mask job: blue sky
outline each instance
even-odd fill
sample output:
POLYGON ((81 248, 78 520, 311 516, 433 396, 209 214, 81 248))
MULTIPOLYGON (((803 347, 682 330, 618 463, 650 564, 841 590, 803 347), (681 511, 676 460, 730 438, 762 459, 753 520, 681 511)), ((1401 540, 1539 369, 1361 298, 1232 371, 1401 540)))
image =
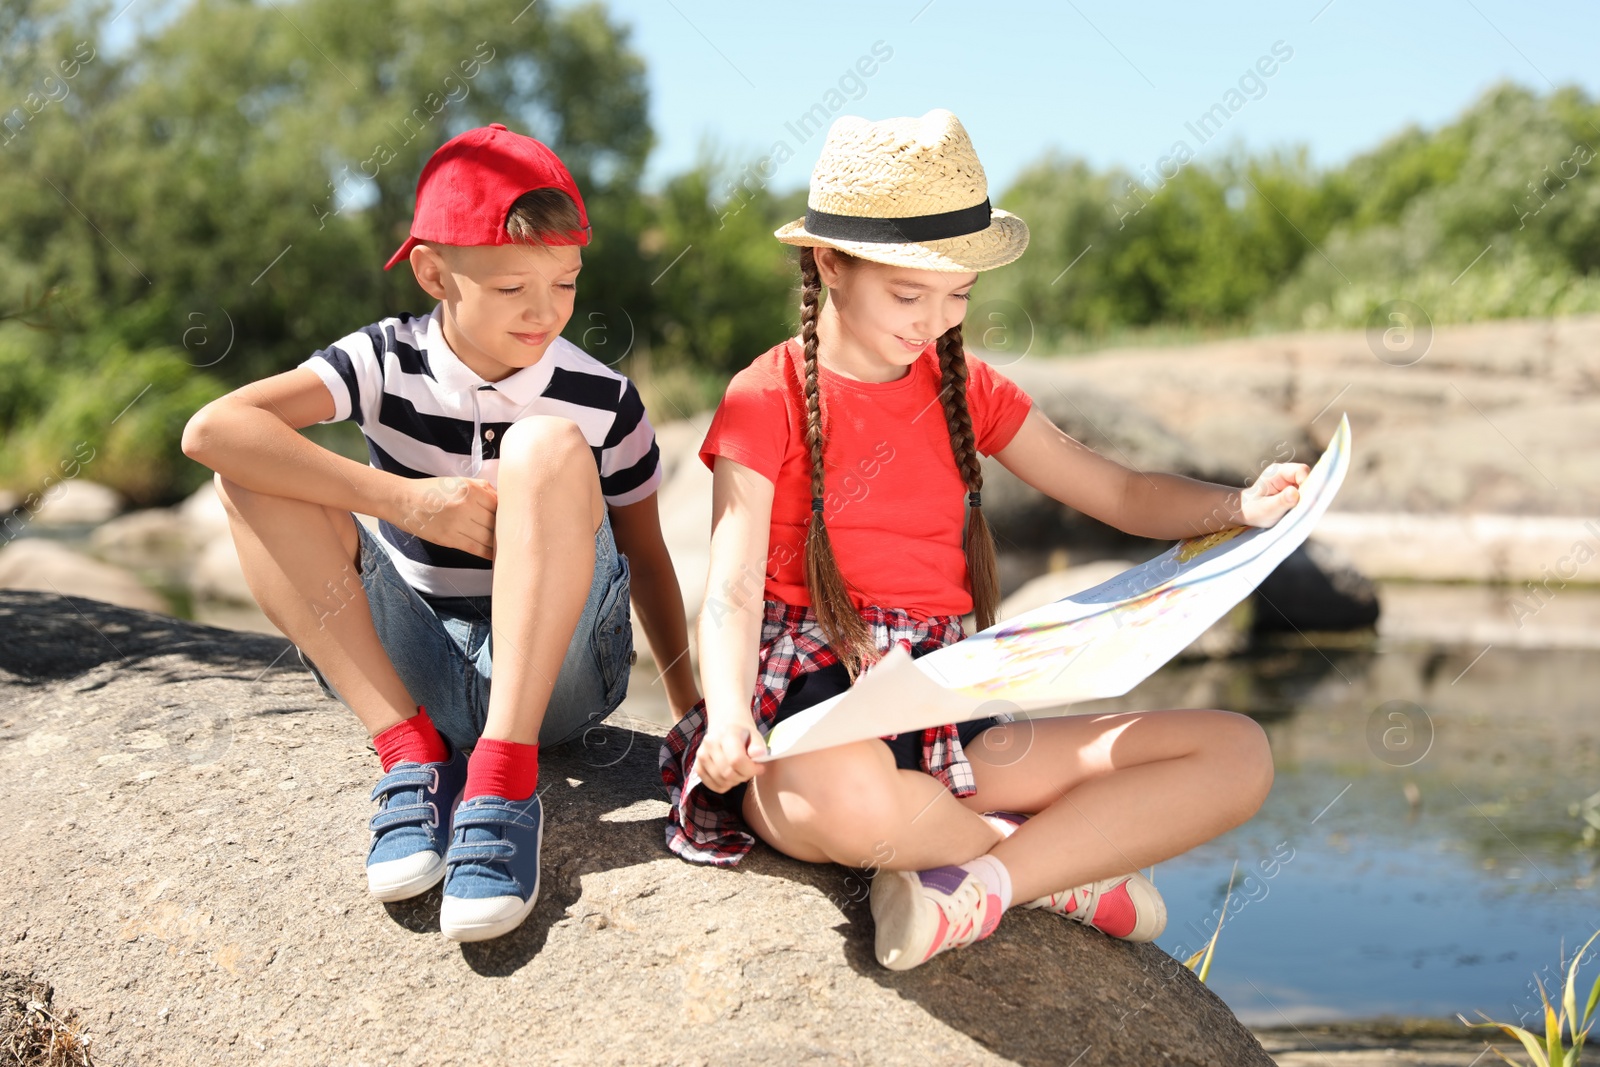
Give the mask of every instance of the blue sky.
POLYGON ((774 141, 786 140, 795 153, 770 179, 779 192, 805 185, 823 135, 798 136, 786 126, 816 104, 843 103, 836 113, 878 118, 949 107, 968 127, 997 195, 1027 164, 1053 148, 1097 165, 1152 166, 1182 137, 1205 158, 1238 141, 1251 149, 1304 144, 1317 166, 1338 164, 1413 122, 1432 127, 1449 120, 1494 82, 1508 78, 1540 92, 1573 82, 1600 96, 1600 70, 1592 55, 1600 34, 1600 4, 1518 4, 1505 0, 1288 0, 1207 5, 1099 0, 931 0, 814 0, 803 5, 734 3, 723 0, 609 0, 613 17, 632 26, 632 44, 647 61, 657 142, 646 178, 652 187, 709 149, 740 166, 770 154, 774 141), (1273 74, 1250 82, 1220 133, 1203 146, 1185 126, 1226 96, 1264 56, 1273 74), (859 82, 846 75, 879 42, 893 54, 859 82), (1276 41, 1293 56, 1279 63, 1271 55, 1276 41))

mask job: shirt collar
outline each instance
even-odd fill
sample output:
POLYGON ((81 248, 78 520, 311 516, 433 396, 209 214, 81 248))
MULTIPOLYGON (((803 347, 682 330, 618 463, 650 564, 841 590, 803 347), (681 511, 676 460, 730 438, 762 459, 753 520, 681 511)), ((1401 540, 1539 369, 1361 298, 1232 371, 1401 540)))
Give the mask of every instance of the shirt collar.
POLYGON ((468 393, 488 386, 519 406, 527 407, 542 394, 552 375, 554 362, 553 349, 562 340, 556 337, 539 361, 497 382, 488 382, 460 360, 447 342, 442 329, 442 304, 430 311, 426 336, 429 364, 435 379, 444 390, 454 393, 468 393))

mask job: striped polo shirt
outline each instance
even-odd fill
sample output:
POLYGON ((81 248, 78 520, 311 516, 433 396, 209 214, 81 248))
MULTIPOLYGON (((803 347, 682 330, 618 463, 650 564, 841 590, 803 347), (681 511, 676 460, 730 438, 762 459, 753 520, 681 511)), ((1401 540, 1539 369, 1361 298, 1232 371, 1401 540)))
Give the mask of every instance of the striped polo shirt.
MULTIPOLYGON (((655 492, 662 478, 659 448, 634 383, 558 336, 538 362, 496 382, 487 382, 460 361, 443 337, 440 307, 419 317, 404 312, 353 332, 302 362, 321 377, 335 401, 334 423, 352 418, 362 429, 374 468, 409 478, 460 476, 481 478, 496 486, 500 444, 512 423, 533 415, 555 415, 574 421, 591 447, 605 501, 611 507, 637 502, 655 492)), ((431 596, 486 596, 492 593, 492 561, 420 538, 380 520, 380 539, 400 574, 414 589, 431 596)))

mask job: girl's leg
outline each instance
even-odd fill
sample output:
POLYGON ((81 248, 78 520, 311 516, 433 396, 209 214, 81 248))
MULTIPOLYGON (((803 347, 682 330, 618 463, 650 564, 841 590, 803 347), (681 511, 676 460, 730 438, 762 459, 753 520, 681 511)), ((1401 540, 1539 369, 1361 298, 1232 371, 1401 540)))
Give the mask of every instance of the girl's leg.
POLYGON ((975 811, 963 806, 932 775, 898 768, 888 746, 873 739, 773 761, 749 784, 743 805, 744 820, 766 843, 797 859, 877 869, 914 870, 965 862, 988 852, 1000 839, 1000 834, 975 811))
POLYGON ((1015 900, 1025 901, 1067 888, 1135 871, 1182 853, 1249 819, 1265 800, 1274 777, 1270 747, 1260 726, 1246 716, 1219 710, 1167 710, 1095 716, 1075 716, 1006 724, 986 730, 966 748, 979 791, 958 802, 975 811, 1008 810, 1034 816, 991 851, 1010 872, 1015 900))

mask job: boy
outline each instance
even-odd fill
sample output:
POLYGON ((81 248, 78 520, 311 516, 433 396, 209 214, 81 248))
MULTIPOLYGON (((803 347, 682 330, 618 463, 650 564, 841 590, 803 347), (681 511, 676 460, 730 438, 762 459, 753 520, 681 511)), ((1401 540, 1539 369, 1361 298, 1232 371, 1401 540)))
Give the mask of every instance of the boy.
POLYGON ((680 715, 699 697, 689 668, 683 600, 658 522, 659 451, 634 384, 559 337, 572 313, 581 252, 592 230, 569 171, 545 145, 496 124, 464 133, 441 146, 421 172, 411 235, 385 267, 408 261, 421 288, 440 303, 427 315, 387 317, 315 353, 297 368, 237 389, 196 412, 183 433, 183 452, 213 469, 249 586, 268 618, 293 641, 325 691, 350 707, 371 735, 383 767, 367 859, 369 893, 385 902, 416 896, 444 880, 441 929, 452 940, 483 940, 513 931, 531 912, 537 896, 542 817, 537 791, 537 748, 569 740, 615 709, 625 695, 632 651, 630 593, 663 676, 670 705, 680 715), (349 418, 361 425, 372 459, 368 467, 316 446, 297 430, 349 418), (374 535, 351 512, 380 519, 374 535))

